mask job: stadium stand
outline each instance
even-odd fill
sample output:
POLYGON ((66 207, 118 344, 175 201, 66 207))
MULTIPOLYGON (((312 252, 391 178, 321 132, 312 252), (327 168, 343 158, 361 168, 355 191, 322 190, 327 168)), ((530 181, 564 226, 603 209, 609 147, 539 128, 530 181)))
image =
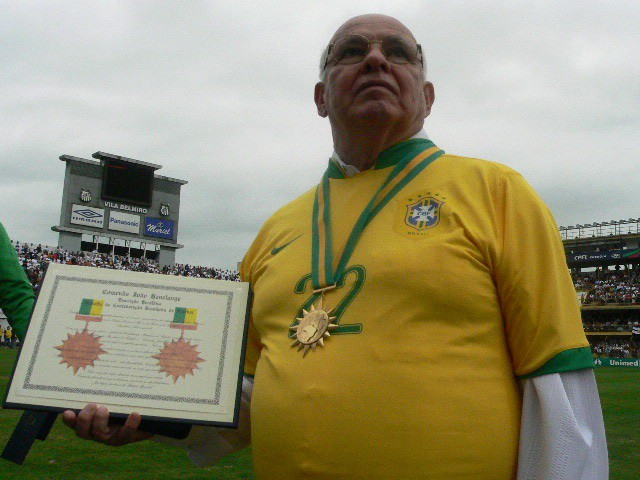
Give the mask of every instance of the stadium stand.
POLYGON ((597 304, 595 305, 614 304, 640 304, 640 273, 635 271, 605 270, 599 269, 594 272, 582 273, 575 273, 573 277, 576 290, 587 292, 582 300, 582 305, 597 304))
POLYGON ((144 258, 136 258, 93 252, 70 252, 66 250, 54 247, 16 242, 12 242, 25 271, 36 292, 41 284, 45 265, 51 262, 102 268, 129 270, 150 273, 157 273, 171 275, 239 281, 238 272, 229 270, 185 264, 176 264, 172 267, 160 267, 155 261, 144 258))
POLYGON ((637 358, 640 352, 636 345, 638 336, 634 339, 633 330, 640 331, 640 219, 631 218, 627 220, 600 222, 559 228, 564 245, 567 261, 581 304, 583 325, 595 357, 624 358, 637 358))

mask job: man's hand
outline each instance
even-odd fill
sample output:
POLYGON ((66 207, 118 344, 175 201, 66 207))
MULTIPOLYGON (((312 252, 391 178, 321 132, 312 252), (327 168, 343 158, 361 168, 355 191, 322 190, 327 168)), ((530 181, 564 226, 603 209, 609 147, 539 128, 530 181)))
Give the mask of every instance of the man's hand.
POLYGON ((123 425, 109 425, 109 410, 104 406, 99 406, 94 403, 90 403, 77 415, 72 411, 68 410, 64 412, 62 418, 64 423, 70 428, 74 429, 77 435, 81 438, 94 441, 112 446, 120 446, 148 439, 154 434, 138 430, 141 421, 141 417, 139 413, 135 412, 129 415, 123 425))

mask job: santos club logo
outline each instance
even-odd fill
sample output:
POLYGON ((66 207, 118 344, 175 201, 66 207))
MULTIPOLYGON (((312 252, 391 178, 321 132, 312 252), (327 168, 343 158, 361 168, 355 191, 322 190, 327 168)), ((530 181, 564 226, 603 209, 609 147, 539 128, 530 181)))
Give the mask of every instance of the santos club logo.
POLYGON ((83 202, 89 202, 92 200, 92 196, 90 190, 82 188, 81 191, 80 197, 83 202))

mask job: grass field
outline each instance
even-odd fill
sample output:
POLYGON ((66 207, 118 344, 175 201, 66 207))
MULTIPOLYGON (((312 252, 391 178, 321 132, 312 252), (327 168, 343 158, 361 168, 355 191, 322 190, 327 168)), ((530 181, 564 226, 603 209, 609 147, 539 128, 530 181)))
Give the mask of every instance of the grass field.
MULTIPOLYGON (((152 442, 146 442, 119 448, 112 448, 77 439, 73 433, 57 421, 46 442, 36 441, 23 467, 0 459, 0 479, 36 480, 81 479, 85 480, 164 479, 207 479, 236 480, 253 479, 250 452, 246 450, 229 457, 219 465, 205 469, 194 467, 184 451, 152 442)), ((598 368, 596 372, 603 406, 609 448, 611 479, 620 480, 638 480, 640 468, 640 420, 638 405, 640 390, 640 369, 598 368)), ((3 409, 0 413, 0 449, 4 447, 22 412, 3 409)), ((17 352, 0 347, 0 392, 3 396, 17 352)))
POLYGON ((595 369, 602 405, 608 444, 610 465, 610 479, 615 480, 637 480, 640 476, 640 368, 620 368, 602 367, 595 369))

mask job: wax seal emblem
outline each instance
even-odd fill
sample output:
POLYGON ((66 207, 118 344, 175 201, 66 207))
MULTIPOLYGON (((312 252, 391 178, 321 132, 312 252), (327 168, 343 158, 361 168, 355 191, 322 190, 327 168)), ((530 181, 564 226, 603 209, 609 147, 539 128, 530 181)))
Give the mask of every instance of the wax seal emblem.
POLYGON ((197 345, 192 345, 190 340, 186 340, 182 335, 179 339, 170 342, 166 341, 164 347, 159 354, 152 356, 157 359, 160 366, 160 372, 164 372, 167 377, 172 376, 174 385, 180 377, 186 378, 187 375, 194 375, 194 370, 198 369, 198 363, 206 361, 198 355, 197 345))
POLYGON ((102 347, 101 337, 89 332, 86 327, 82 332, 78 331, 74 334, 67 334, 67 339, 63 341, 61 345, 53 347, 61 352, 57 355, 63 359, 59 362, 67 364, 67 368, 72 367, 74 375, 81 369, 85 369, 89 366, 93 367, 96 360, 98 360, 100 355, 107 353, 102 347))

